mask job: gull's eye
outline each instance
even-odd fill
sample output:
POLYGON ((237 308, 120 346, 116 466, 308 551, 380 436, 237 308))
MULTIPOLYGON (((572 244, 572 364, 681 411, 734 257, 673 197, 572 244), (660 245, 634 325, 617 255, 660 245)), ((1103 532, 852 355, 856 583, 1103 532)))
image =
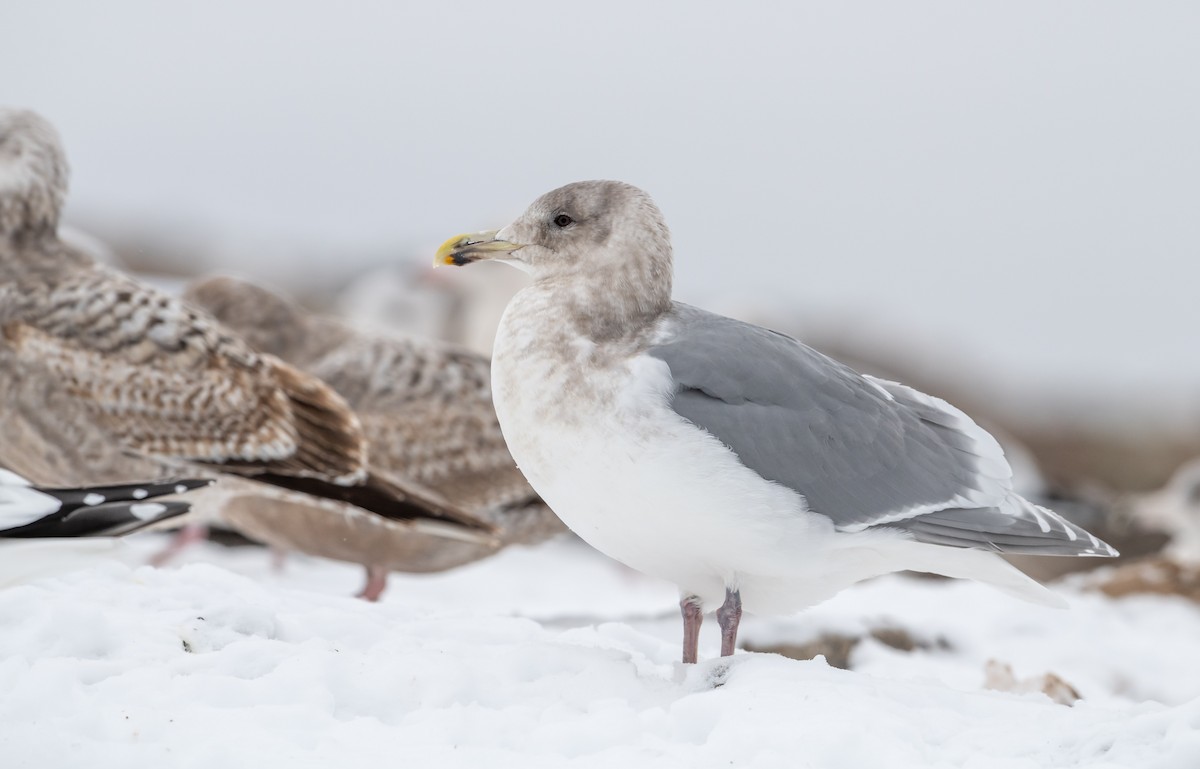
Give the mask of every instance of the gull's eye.
POLYGON ((574 220, 568 215, 564 213, 559 213, 553 220, 555 225, 560 228, 565 228, 574 223, 574 220))

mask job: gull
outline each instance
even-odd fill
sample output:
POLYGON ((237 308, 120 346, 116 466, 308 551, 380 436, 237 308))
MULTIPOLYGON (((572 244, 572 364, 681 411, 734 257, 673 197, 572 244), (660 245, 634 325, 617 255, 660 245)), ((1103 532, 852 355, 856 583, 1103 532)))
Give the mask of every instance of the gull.
POLYGON ((161 476, 161 470, 183 467, 248 478, 258 488, 277 488, 336 506, 347 514, 376 515, 406 529, 473 541, 490 539, 491 525, 429 493, 372 471, 366 439, 357 416, 329 386, 272 356, 260 354, 205 313, 168 294, 104 266, 57 236, 67 183, 66 159, 56 132, 48 122, 31 111, 0 109, 0 428, 7 444, 0 448, 1 464, 34 480, 87 485, 161 476))
POLYGON ((672 301, 673 253, 667 224, 648 194, 623 182, 595 181, 570 184, 538 198, 516 221, 501 230, 451 238, 439 249, 434 263, 462 265, 491 258, 529 272, 533 282, 509 303, 496 334, 492 372, 495 408, 509 449, 534 489, 581 539, 628 566, 679 585, 684 629, 683 662, 695 662, 703 613, 715 606, 723 657, 733 654, 742 610, 758 613, 792 612, 825 599, 858 581, 903 569, 974 579, 1033 601, 1061 606, 1061 599, 1004 561, 998 553, 1113 556, 1113 548, 1057 515, 1022 498, 1012 488, 1011 470, 998 443, 957 407, 900 384, 864 376, 785 335, 672 301))
POLYGON ((371 526, 369 519, 349 520, 315 510, 285 526, 285 514, 259 504, 236 502, 226 507, 224 518, 237 520, 238 529, 259 539, 263 528, 274 531, 272 542, 283 545, 288 536, 304 545, 305 552, 364 563, 368 581, 361 597, 376 600, 385 588, 389 570, 422 573, 441 571, 481 559, 510 544, 533 544, 565 531, 565 527, 533 491, 508 452, 491 402, 489 361, 484 356, 444 342, 361 331, 334 318, 312 313, 258 285, 230 277, 213 277, 188 286, 183 298, 208 312, 260 352, 270 354, 324 381, 342 396, 360 419, 374 469, 436 494, 457 509, 464 510, 491 524, 495 535, 493 541, 476 543, 429 541, 418 547, 412 536, 371 526))

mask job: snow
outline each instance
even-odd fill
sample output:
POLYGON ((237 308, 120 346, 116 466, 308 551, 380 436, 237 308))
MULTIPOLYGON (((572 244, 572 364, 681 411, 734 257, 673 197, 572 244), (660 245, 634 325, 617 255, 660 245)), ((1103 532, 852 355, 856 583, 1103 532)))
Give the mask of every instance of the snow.
MULTIPOLYGON (((383 602, 373 605, 348 597, 362 579, 359 568, 296 556, 277 574, 262 550, 198 546, 177 567, 157 570, 137 564, 164 541, 148 534, 66 572, 0 590, 0 741, 4 767, 476 766, 1029 767, 1193 767, 1200 756, 1200 668, 1193 650, 1200 635, 1200 609, 1182 600, 1162 597, 1116 600, 1064 587, 1071 610, 1057 611, 1020 603, 983 586, 894 576, 857 586, 820 606, 790 618, 747 617, 742 640, 759 645, 885 625, 908 628, 918 638, 943 639, 950 647, 905 654, 868 640, 853 654, 853 672, 762 653, 739 653, 732 661, 713 659, 718 642, 711 618, 706 624, 699 666, 679 665, 679 621, 672 587, 635 574, 568 539, 535 549, 513 549, 487 561, 439 576, 395 576, 383 602), (984 691, 984 665, 993 658, 1012 665, 1019 678, 1054 671, 1084 697, 1071 708, 1040 695, 984 691)), ((11 563, 0 550, 0 570, 11 563)))

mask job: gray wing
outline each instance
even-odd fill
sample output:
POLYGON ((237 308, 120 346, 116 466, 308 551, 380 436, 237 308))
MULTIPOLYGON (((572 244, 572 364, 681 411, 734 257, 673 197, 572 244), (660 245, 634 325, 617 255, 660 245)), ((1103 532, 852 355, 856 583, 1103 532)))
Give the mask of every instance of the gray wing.
POLYGON ((1107 546, 1049 511, 1026 503, 1011 490, 1011 471, 998 443, 964 414, 944 402, 900 385, 868 378, 785 335, 677 303, 660 342, 647 352, 668 364, 676 387, 671 406, 677 414, 722 440, 752 470, 803 495, 810 510, 828 516, 839 530, 854 531, 885 524, 907 529, 920 541, 1011 551, 1078 552, 1107 546))
POLYGON ((898 394, 789 337, 765 329, 679 305, 669 340, 647 351, 668 364, 678 389, 672 404, 676 413, 713 434, 738 454, 741 461, 767 479, 786 485, 806 497, 810 509, 830 517, 839 528, 858 528, 954 506, 987 506, 1001 503, 1010 491, 1010 472, 998 444, 963 415, 916 401, 906 387, 898 394))

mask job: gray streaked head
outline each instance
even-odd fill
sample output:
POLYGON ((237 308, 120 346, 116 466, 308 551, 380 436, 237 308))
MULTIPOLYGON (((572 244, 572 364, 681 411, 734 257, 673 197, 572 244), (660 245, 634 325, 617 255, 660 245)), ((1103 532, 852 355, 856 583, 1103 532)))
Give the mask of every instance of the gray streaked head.
POLYGON ((485 259, 504 261, 530 273, 536 280, 568 280, 580 288, 615 293, 626 298, 626 309, 637 314, 663 311, 670 302, 672 275, 672 250, 669 232, 661 212, 647 193, 629 184, 616 181, 588 181, 569 184, 541 196, 513 223, 498 231, 459 236, 446 242, 439 250, 434 264, 462 265, 485 259))
POLYGON ((50 123, 34 112, 0 107, 0 234, 10 236, 16 234, 53 234, 56 230, 67 189, 68 167, 58 134, 50 123))
POLYGON ((497 239, 522 244, 522 248, 512 254, 512 259, 529 266, 531 272, 589 269, 613 261, 626 263, 641 258, 663 260, 669 272, 671 255, 669 234, 661 213, 648 194, 633 186, 617 181, 587 181, 566 185, 541 196, 514 222, 496 234, 497 239))

